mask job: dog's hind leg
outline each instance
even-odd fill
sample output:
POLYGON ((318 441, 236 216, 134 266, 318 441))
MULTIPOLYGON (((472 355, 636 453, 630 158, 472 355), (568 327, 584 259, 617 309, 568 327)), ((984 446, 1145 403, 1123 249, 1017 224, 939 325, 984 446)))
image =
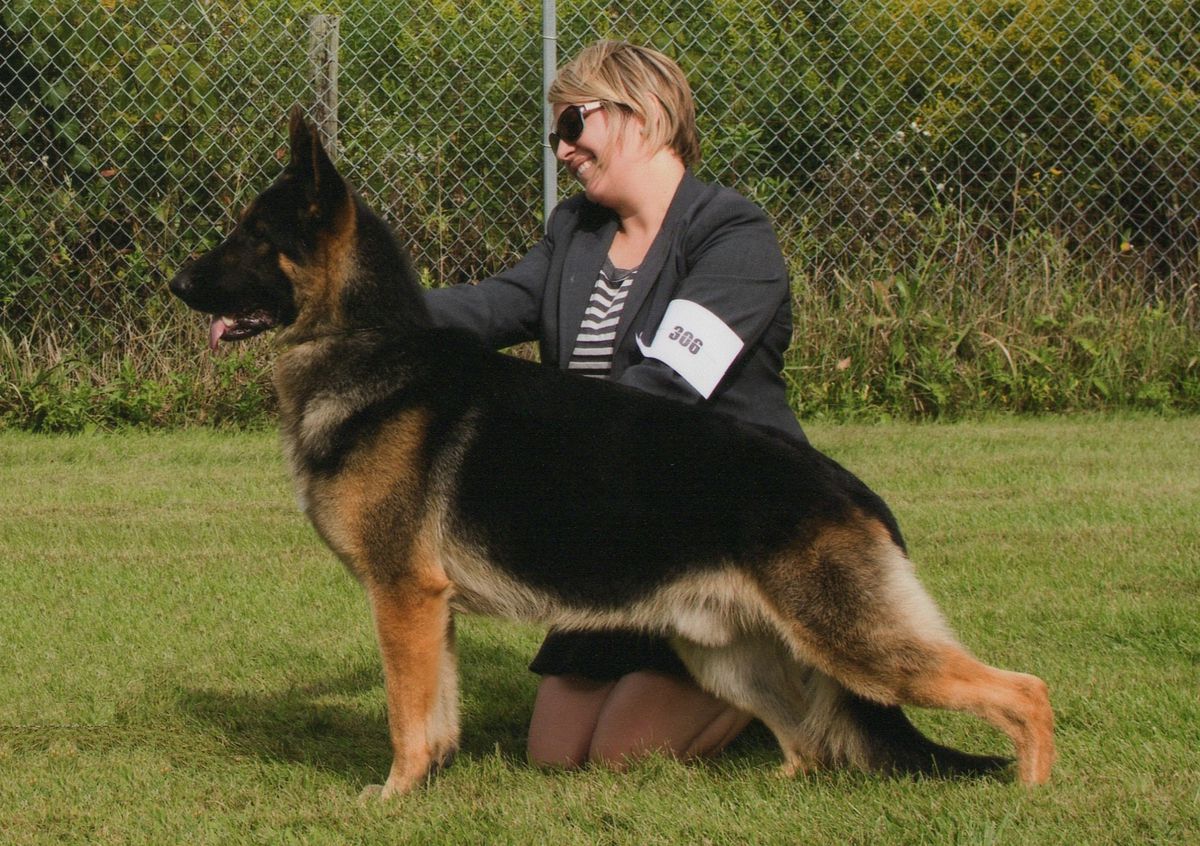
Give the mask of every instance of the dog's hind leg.
POLYGON ((1053 732, 1053 715, 1045 682, 1032 675, 1001 670, 980 662, 960 647, 943 647, 933 653, 934 662, 926 672, 918 674, 895 691, 901 700, 920 706, 966 711, 986 720, 1009 736, 1016 748, 1019 779, 1026 784, 1041 784, 1048 781, 1056 755, 1053 732))
POLYGON ((982 775, 1007 766, 1008 759, 967 754, 935 743, 923 735, 897 706, 867 701, 822 671, 797 661, 792 651, 774 633, 761 633, 750 636, 744 634, 723 648, 703 646, 677 638, 672 644, 701 686, 758 717, 774 733, 784 755, 783 773, 793 775, 827 767, 848 766, 867 771, 937 774, 941 776, 982 775))
POLYGON ((454 695, 452 648, 447 639, 451 619, 449 605, 450 583, 426 583, 418 579, 408 579, 392 585, 367 584, 367 590, 373 614, 384 671, 389 730, 394 756, 388 777, 380 792, 384 799, 411 791, 452 753, 457 742, 457 703, 449 703, 454 695))
POLYGON ((1055 756, 1053 718, 1045 682, 1033 676, 999 670, 974 659, 950 634, 934 604, 917 581, 907 557, 890 539, 884 527, 860 524, 828 531, 832 538, 821 538, 799 558, 770 575, 767 593, 782 601, 785 629, 798 660, 811 663, 866 700, 888 707, 905 704, 963 711, 974 714, 1002 730, 1016 746, 1019 779, 1029 785, 1047 782, 1055 756), (798 590, 796 575, 803 574, 798 590))

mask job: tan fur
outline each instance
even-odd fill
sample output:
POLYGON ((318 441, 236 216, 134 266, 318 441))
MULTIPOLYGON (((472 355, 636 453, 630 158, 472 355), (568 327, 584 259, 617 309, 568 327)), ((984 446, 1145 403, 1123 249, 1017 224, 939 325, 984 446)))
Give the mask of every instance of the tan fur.
POLYGON ((325 232, 313 261, 304 265, 298 264, 280 252, 278 260, 280 269, 293 283, 299 315, 295 323, 283 333, 281 340, 287 344, 290 339, 318 333, 323 327, 340 325, 343 321, 341 298, 345 280, 353 278, 357 242, 354 236, 356 210, 352 201, 341 204, 338 215, 332 226, 325 232))
POLYGON ((855 690, 877 701, 894 701, 891 692, 900 677, 929 660, 924 645, 956 642, 937 607, 916 578, 912 564, 881 524, 860 512, 844 522, 809 527, 809 534, 775 560, 769 569, 766 588, 775 619, 782 621, 778 631, 796 659, 849 683, 855 690), (824 611, 847 601, 856 603, 852 627, 832 627, 819 615, 824 611), (830 583, 831 572, 839 579, 830 583), (898 678, 880 677, 883 672, 898 678))
MULTIPOLYGON (((425 411, 412 411, 387 421, 367 450, 350 458, 345 470, 327 479, 296 480, 304 487, 303 495, 309 504, 308 515, 328 544, 361 579, 364 574, 361 570, 372 561, 407 571, 411 565, 407 562, 395 562, 394 557, 405 554, 401 538, 387 532, 387 526, 398 513, 418 515, 425 511, 423 481, 417 474, 415 457, 421 446, 427 423, 425 411)), ((436 568, 435 578, 446 580, 431 539, 426 539, 429 549, 420 562, 436 568)))
POLYGON ((709 647, 681 638, 672 639, 672 645, 692 674, 705 689, 759 718, 774 734, 784 755, 783 772, 791 776, 828 766, 845 765, 870 770, 870 758, 863 734, 849 719, 841 704, 846 690, 840 683, 795 657, 793 648, 773 630, 751 628, 721 647, 709 647))
MULTIPOLYGON (((368 596, 372 608, 384 671, 389 726, 394 754, 393 763, 383 791, 384 798, 409 791, 457 747, 457 728, 448 728, 446 708, 448 679, 444 659, 444 641, 450 621, 449 596, 451 589, 449 581, 415 578, 390 587, 367 581, 368 596)), ((434 570, 428 561, 413 568, 422 571, 434 570)), ((419 544, 416 558, 429 554, 419 544)))
MULTIPOLYGON (((457 674, 451 630, 450 601, 454 590, 440 563, 437 516, 416 466, 428 423, 425 411, 417 410, 389 419, 362 449, 350 455, 340 473, 314 478, 303 472, 299 454, 329 437, 328 429, 344 416, 346 408, 336 397, 308 403, 302 416, 287 390, 281 392, 281 410, 295 435, 289 449, 298 494, 319 534, 366 587, 373 615, 384 672, 390 734, 394 753, 393 765, 381 792, 384 798, 409 791, 457 751, 459 732, 457 674), (412 517, 404 523, 421 527, 409 538, 391 524, 400 513, 412 517), (379 576, 380 572, 394 574, 390 583, 379 576)), ((280 358, 284 368, 277 370, 277 381, 287 382, 290 367, 302 369, 311 364, 312 350, 280 358)))
POLYGON ((750 627, 782 626, 782 622, 772 613, 759 588, 749 576, 732 566, 685 576, 665 586, 648 598, 617 609, 575 608, 564 606, 550 595, 515 579, 471 549, 451 542, 445 549, 446 572, 456 585, 455 607, 461 610, 539 623, 564 629, 633 628, 678 636, 706 646, 722 646, 750 627))

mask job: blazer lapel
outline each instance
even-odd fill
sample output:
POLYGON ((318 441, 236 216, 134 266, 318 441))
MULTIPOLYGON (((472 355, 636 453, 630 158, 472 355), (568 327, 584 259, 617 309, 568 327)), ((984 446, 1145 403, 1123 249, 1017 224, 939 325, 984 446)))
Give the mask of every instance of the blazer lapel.
MULTIPOLYGON (((614 351, 620 350, 634 319, 642 309, 650 292, 656 284, 674 244, 676 231, 688 210, 704 186, 689 170, 685 174, 672 200, 662 225, 638 271, 620 317, 614 344, 614 351)), ((646 344, 652 340, 647 338, 646 344)))
POLYGON ((570 358, 586 308, 617 229, 617 220, 613 217, 595 228, 577 229, 572 235, 564 263, 560 288, 558 327, 559 331, 558 345, 560 366, 564 367, 570 358))

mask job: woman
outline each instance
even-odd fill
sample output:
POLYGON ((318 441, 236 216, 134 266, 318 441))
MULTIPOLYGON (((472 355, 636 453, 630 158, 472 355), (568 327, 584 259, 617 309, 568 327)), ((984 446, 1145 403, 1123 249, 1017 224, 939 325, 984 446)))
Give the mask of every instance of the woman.
MULTIPOLYGON (((496 348, 537 339, 544 364, 616 382, 682 402, 700 403, 783 437, 803 441, 804 434, 787 404, 781 363, 792 332, 787 269, 771 227, 762 211, 733 191, 700 182, 689 172, 700 156, 691 91, 679 67, 660 52, 619 42, 601 41, 586 48, 559 72, 548 93, 557 125, 549 140, 559 160, 583 186, 583 193, 560 204, 552 214, 544 239, 512 269, 478 284, 431 290, 427 300, 437 324, 471 329, 496 348)), ((570 767, 593 763, 619 768, 631 759, 658 750, 685 760, 718 752, 743 730, 751 717, 701 690, 663 640, 631 633, 550 633, 530 668, 542 676, 530 725, 528 755, 537 764, 570 767)))

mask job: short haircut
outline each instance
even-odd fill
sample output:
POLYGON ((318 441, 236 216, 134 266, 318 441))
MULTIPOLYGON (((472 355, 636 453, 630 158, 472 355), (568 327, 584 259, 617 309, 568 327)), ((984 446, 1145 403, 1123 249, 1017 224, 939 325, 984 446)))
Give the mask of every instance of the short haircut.
POLYGON ((669 146, 689 168, 699 162, 701 154, 691 89, 680 67, 674 60, 653 49, 613 40, 601 40, 586 47, 573 59, 559 70, 547 93, 550 104, 579 104, 591 101, 601 101, 609 118, 621 129, 631 115, 641 119, 646 127, 642 133, 653 150, 669 146))

